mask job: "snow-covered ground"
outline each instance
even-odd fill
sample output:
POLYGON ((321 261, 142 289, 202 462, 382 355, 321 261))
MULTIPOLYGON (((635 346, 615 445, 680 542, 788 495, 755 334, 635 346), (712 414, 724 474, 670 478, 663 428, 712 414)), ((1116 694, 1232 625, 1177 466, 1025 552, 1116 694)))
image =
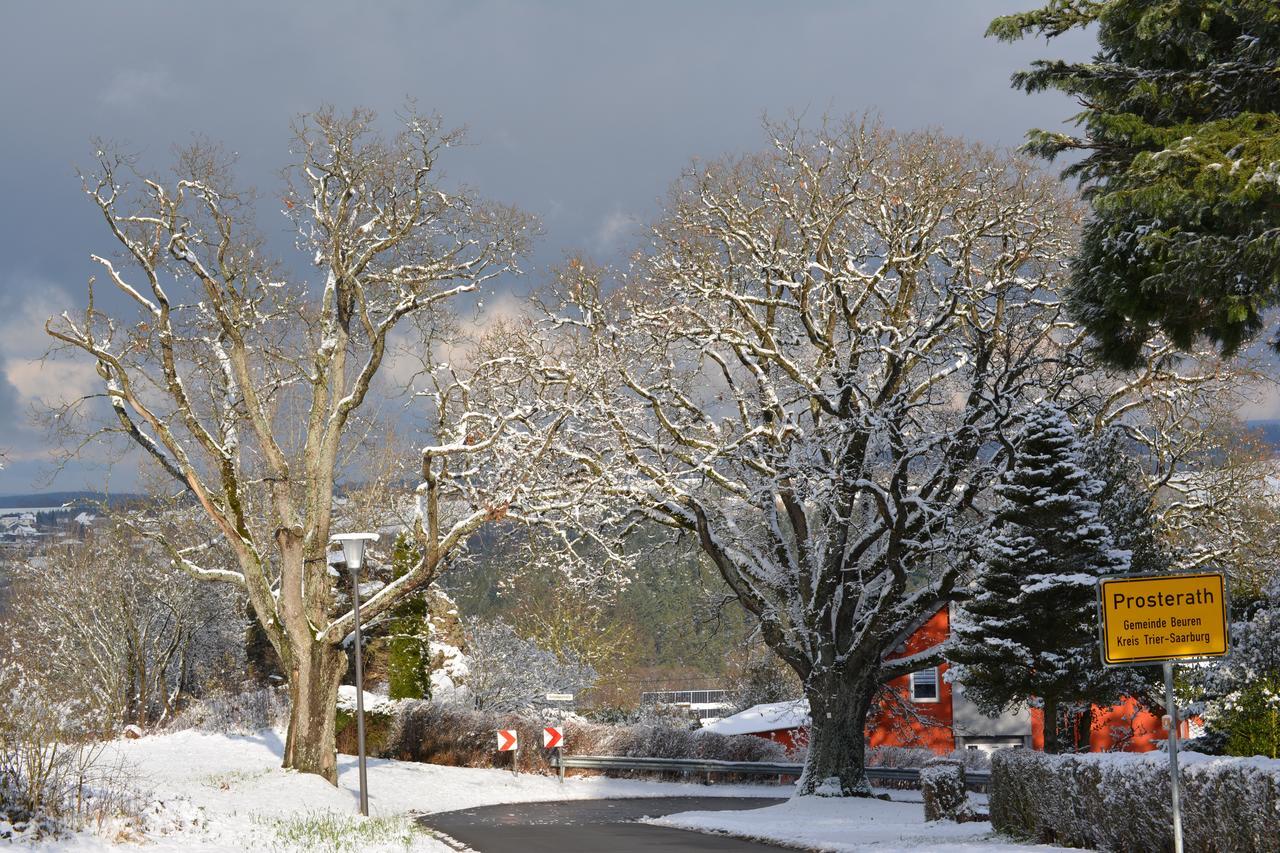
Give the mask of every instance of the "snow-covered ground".
MULTIPOLYGON (((357 817, 357 767, 354 757, 339 755, 340 783, 336 788, 313 776, 281 770, 282 736, 272 730, 245 737, 187 731, 112 743, 106 758, 128 767, 134 785, 148 803, 145 838, 116 827, 32 846, 39 853, 94 853, 138 849, 160 853, 234 851, 327 851, 331 853, 444 853, 453 849, 411 827, 411 815, 511 802, 690 795, 776 797, 785 791, 770 785, 706 785, 574 777, 561 784, 556 778, 498 770, 459 768, 376 759, 369 762, 370 819, 357 817)), ((894 792, 916 802, 806 799, 754 811, 690 812, 652 820, 661 825, 733 834, 834 851, 1026 851, 1058 849, 1014 844, 992 837, 990 824, 924 824, 918 792, 894 792)))
POLYGON ((944 821, 925 823, 918 792, 895 792, 894 796, 914 797, 915 801, 865 799, 807 798, 792 800, 782 804, 748 811, 693 811, 645 820, 655 825, 725 834, 833 853, 860 851, 879 853, 974 853, 992 851, 1027 853, 1034 851, 1063 851, 1067 848, 1019 844, 994 836, 989 821, 958 824, 944 821))
MULTIPOLYGON (((488 769, 456 768, 406 762, 371 759, 368 766, 371 819, 358 818, 358 772, 355 757, 339 755, 340 779, 336 789, 317 777, 279 769, 284 741, 280 733, 266 730, 250 737, 183 732, 112 743, 105 760, 124 762, 149 806, 145 850, 149 853, 275 851, 319 851, 375 853, 386 851, 452 851, 449 847, 409 828, 409 815, 511 802, 661 796, 779 796, 778 788, 764 785, 713 785, 664 783, 596 777, 570 778, 563 784, 551 777, 488 769)), ((90 853, 135 849, 137 844, 113 845, 110 837, 121 829, 109 827, 102 832, 33 845, 34 851, 90 853)), ((144 840, 123 832, 125 842, 144 840)))

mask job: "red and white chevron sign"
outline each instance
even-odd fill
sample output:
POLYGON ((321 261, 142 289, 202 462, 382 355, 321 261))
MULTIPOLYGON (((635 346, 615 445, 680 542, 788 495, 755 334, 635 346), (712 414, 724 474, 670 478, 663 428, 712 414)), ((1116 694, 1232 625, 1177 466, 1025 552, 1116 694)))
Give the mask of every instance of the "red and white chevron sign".
POLYGON ((512 751, 518 749, 518 736, 516 730, 497 730, 497 742, 499 751, 512 751))
POLYGON ((562 746, 564 735, 563 729, 558 727, 548 726, 543 728, 543 744, 545 749, 558 748, 562 746))

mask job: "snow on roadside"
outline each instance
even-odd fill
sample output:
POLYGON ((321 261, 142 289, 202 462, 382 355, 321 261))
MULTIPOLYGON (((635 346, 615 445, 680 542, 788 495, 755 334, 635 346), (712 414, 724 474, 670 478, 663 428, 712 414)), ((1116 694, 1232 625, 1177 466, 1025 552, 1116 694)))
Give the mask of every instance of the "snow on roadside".
MULTIPOLYGON (((253 850, 289 851, 300 850, 437 853, 452 850, 422 833, 408 833, 408 816, 510 802, 662 796, 780 796, 776 786, 678 784, 596 777, 569 778, 563 785, 553 777, 522 774, 518 778, 504 770, 460 768, 376 759, 369 760, 370 820, 358 818, 358 771, 355 757, 339 754, 339 784, 337 788, 314 776, 280 769, 284 736, 270 729, 247 737, 189 731, 110 743, 106 761, 120 760, 131 768, 135 786, 150 804, 145 821, 148 853, 177 853, 188 850, 204 853, 241 853, 253 850), (305 837, 303 824, 321 827, 305 837)), ((134 849, 85 832, 71 838, 33 844, 30 849, 39 853, 94 853, 134 849)))
POLYGON ((925 823, 921 802, 884 801, 879 799, 806 797, 759 809, 744 811, 692 811, 643 820, 653 825, 729 835, 832 853, 854 853, 859 850, 880 853, 950 853, 1062 851, 1067 848, 1017 843, 994 834, 989 822, 955 823, 941 821, 925 823))

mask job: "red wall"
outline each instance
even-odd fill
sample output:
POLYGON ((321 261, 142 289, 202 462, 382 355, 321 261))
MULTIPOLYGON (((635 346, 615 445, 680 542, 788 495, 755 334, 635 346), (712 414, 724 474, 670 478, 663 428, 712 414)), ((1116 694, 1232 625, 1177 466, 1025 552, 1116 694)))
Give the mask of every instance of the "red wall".
MULTIPOLYGON (((939 668, 939 701, 935 703, 912 702, 910 698, 910 676, 903 676, 890 682, 888 687, 897 694, 898 699, 883 699, 868 718, 866 733, 869 746, 927 747, 941 754, 954 750, 955 744, 952 728, 952 686, 943 678, 948 668, 944 662, 939 668), (915 715, 904 715, 900 707, 905 704, 915 709, 915 715)), ((1135 699, 1129 698, 1112 707, 1093 706, 1093 727, 1088 734, 1089 750, 1095 752, 1114 750, 1143 752, 1157 749, 1156 742, 1166 740, 1168 735, 1159 717, 1139 705, 1135 699)), ((922 652, 946 640, 949 634, 949 607, 944 606, 910 636, 902 648, 888 657, 892 659, 922 652)), ((781 743, 789 753, 807 743, 807 728, 799 728, 757 733, 761 737, 781 743)), ((1037 750, 1043 750, 1043 713, 1038 709, 1031 709, 1032 747, 1037 750)), ((1180 733, 1186 736, 1189 728, 1184 720, 1180 733)), ((1085 736, 1082 732, 1076 742, 1085 736)))
MULTIPOLYGON (((1123 751, 1130 752, 1148 752, 1158 748, 1157 743, 1168 740, 1168 731, 1162 724, 1160 717, 1140 705, 1136 699, 1126 698, 1116 705, 1108 707, 1094 706, 1091 730, 1087 733, 1089 752, 1123 751)), ((1043 750, 1044 738, 1043 712, 1038 709, 1031 709, 1033 749, 1043 750)), ((1189 733, 1188 722, 1180 721, 1180 736, 1187 737, 1189 733)), ((1078 732, 1075 739, 1077 747, 1082 746, 1081 742, 1086 736, 1084 732, 1078 732)))
MULTIPOLYGON (((866 732, 870 747, 897 746, 926 747, 942 754, 955 749, 952 727, 952 686, 944 679, 948 666, 944 663, 939 668, 939 701, 935 703, 913 702, 910 697, 910 676, 900 676, 886 686, 896 694, 896 698, 884 698, 869 717, 866 732), (903 714, 902 705, 914 709, 914 714, 903 714)), ((910 636, 902 648, 888 656, 889 660, 922 652, 946 640, 949 634, 949 608, 944 606, 910 636)))

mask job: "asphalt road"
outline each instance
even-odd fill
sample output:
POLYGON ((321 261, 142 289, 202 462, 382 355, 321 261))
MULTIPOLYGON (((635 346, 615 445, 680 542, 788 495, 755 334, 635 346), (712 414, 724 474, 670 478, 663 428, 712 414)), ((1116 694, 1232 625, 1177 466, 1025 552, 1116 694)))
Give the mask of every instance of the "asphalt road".
POLYGON ((502 805, 426 815, 418 819, 426 827, 440 831, 480 853, 647 853, 651 851, 724 851, 728 853, 777 853, 781 847, 725 837, 635 823, 636 819, 694 810, 751 809, 775 804, 783 800, 746 798, 694 797, 564 801, 502 805))

